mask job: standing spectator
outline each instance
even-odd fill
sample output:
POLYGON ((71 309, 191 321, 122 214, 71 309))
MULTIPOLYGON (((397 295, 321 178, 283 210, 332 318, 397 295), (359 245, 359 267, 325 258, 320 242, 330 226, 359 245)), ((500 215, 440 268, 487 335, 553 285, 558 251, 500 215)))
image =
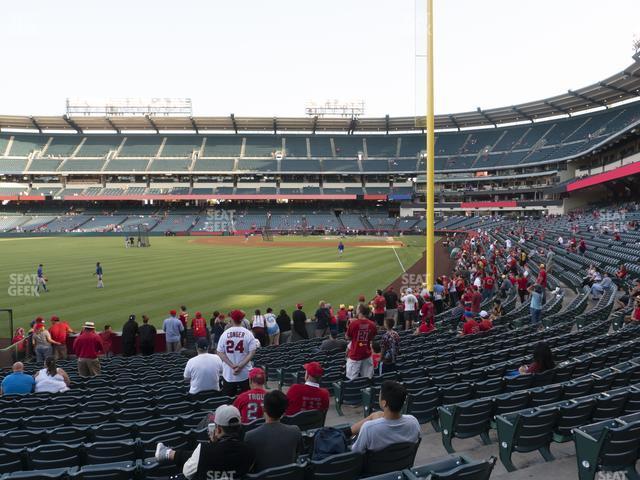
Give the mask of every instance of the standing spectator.
POLYGON ((388 319, 390 317, 397 321, 397 307, 399 299, 397 294, 394 290, 393 286, 390 286, 384 293, 383 295, 386 301, 386 306, 385 315, 388 319))
POLYGON ((60 321, 58 316, 53 315, 50 320, 51 324, 49 331, 51 338, 58 343, 52 346, 53 357, 57 360, 59 359, 66 360, 67 358, 67 337, 69 333, 74 333, 74 331, 66 321, 60 321))
POLYGON ((525 301, 525 300, 528 295, 528 280, 524 273, 518 274, 517 281, 516 281, 518 289, 518 294, 522 305, 525 301))
POLYGON ((265 316, 264 316, 266 332, 269 338, 269 345, 279 345, 280 336, 280 332, 276 317, 273 313, 273 308, 267 308, 265 316))
POLYGON ((209 335, 207 330, 206 321, 202 316, 201 311, 196 311, 193 319, 191 323, 191 328, 193 333, 194 339, 197 342, 198 339, 203 338, 208 341, 209 335))
POLYGON ((395 321, 391 318, 386 318, 385 321, 386 332, 382 336, 380 342, 381 352, 381 373, 383 374, 389 372, 396 371, 397 367, 396 363, 400 348, 400 336, 394 329, 395 321))
POLYGON ((133 356, 136 354, 136 338, 139 333, 139 327, 134 314, 131 314, 128 319, 123 326, 121 336, 123 355, 124 357, 133 356))
POLYGON ((548 273, 551 273, 552 271, 554 260, 555 254, 551 248, 548 249, 546 256, 546 268, 548 273))
POLYGON ((258 367, 253 367, 249 372, 249 383, 250 389, 237 396, 233 404, 240 411, 241 415, 242 423, 246 424, 254 421, 263 418, 263 412, 264 398, 267 392, 264 387, 266 382, 266 375, 263 369, 258 367))
POLYGON ((492 297, 494 293, 495 283, 495 279, 491 274, 487 273, 483 280, 483 288, 482 297, 483 301, 488 299, 492 297))
POLYGON ((537 284, 533 285, 529 288, 529 292, 531 295, 531 301, 530 305, 531 323, 533 325, 538 325, 541 320, 542 305, 543 303, 542 299, 543 299, 542 287, 537 284))
POLYGON ((252 332, 241 326, 245 313, 239 310, 233 310, 230 315, 232 320, 232 326, 225 331, 221 336, 217 347, 217 351, 223 363, 223 375, 224 383, 223 390, 226 395, 232 397, 239 393, 249 389, 248 373, 252 367, 251 361, 255 354, 257 347, 257 342, 252 332))
POLYGON ((182 473, 187 480, 224 479, 241 479, 252 469, 256 455, 255 450, 240 439, 242 429, 240 412, 234 407, 230 405, 222 405, 215 410, 215 424, 214 430, 209 430, 210 442, 200 443, 192 453, 181 450, 174 450, 166 446, 161 442, 156 445, 155 459, 160 463, 173 463, 180 468, 182 473))
POLYGON ((281 309, 278 316, 276 320, 280 332, 280 336, 279 343, 284 344, 288 343, 291 339, 291 333, 292 329, 291 324, 291 319, 285 310, 281 309))
POLYGON ((347 354, 346 371, 346 377, 351 380, 355 378, 362 377, 372 378, 373 374, 373 363, 372 358, 371 343, 377 333, 377 328, 374 322, 367 318, 370 312, 368 307, 362 306, 358 314, 358 318, 350 323, 345 337, 350 341, 350 346, 347 354))
POLYGON ((543 304, 546 303, 546 292, 548 283, 547 278, 547 273, 544 264, 539 264, 539 272, 536 281, 536 283, 542 287, 542 298, 543 304))
POLYGON ((156 327, 150 324, 149 323, 149 317, 143 314, 142 317, 143 324, 139 328, 139 337, 140 349, 143 356, 153 355, 155 348, 156 336, 157 332, 156 327))
POLYGON ((190 382, 189 394, 196 394, 205 391, 220 391, 220 376, 222 372, 222 361, 219 356, 208 353, 208 342, 206 338, 201 337, 196 340, 196 349, 197 355, 188 360, 184 370, 184 379, 190 382))
POLYGON ((407 392, 405 387, 397 381, 386 380, 382 384, 380 392, 379 402, 382 412, 377 412, 362 420, 351 427, 351 433, 358 436, 351 447, 351 451, 363 453, 370 451, 377 452, 389 446, 400 443, 417 443, 420 438, 420 424, 414 416, 401 414, 402 409, 407 397, 407 392))
POLYGON ((446 289, 443 283, 443 279, 439 277, 437 278, 436 283, 433 287, 433 302, 435 309, 436 314, 441 314, 444 310, 444 298, 446 294, 446 289))
POLYGON ((296 462, 298 455, 302 450, 302 435, 298 426, 281 424, 280 419, 284 414, 288 404, 287 397, 279 390, 274 390, 264 395, 264 402, 265 424, 251 430, 245 434, 245 442, 256 451, 256 459, 254 467, 254 472, 259 472, 269 468, 284 466, 296 462))
POLYGON ((382 326, 384 322, 386 307, 386 299, 382 294, 382 290, 378 289, 374 298, 372 302, 373 304, 373 311, 374 315, 373 318, 375 322, 378 326, 382 326))
POLYGON ((412 288, 407 288, 404 296, 401 297, 401 301, 403 302, 404 306, 404 314, 405 330, 412 330, 413 325, 417 318, 417 314, 416 312, 418 305, 418 301, 413 292, 412 288))
POLYGON ((62 368, 58 368, 54 357, 51 356, 46 358, 44 364, 44 368, 37 372, 34 377, 35 381, 35 392, 38 393, 44 392, 53 393, 60 393, 69 390, 70 380, 66 372, 62 368))
POLYGON ((111 325, 106 324, 103 331, 99 335, 103 345, 103 354, 107 357, 111 357, 113 354, 112 348, 113 340, 116 336, 112 329, 111 325))
POLYGON ((345 305, 346 304, 340 304, 339 309, 337 315, 338 333, 345 333, 349 319, 349 313, 345 305))
POLYGON ((163 329, 165 333, 167 352, 178 352, 180 348, 182 335, 184 331, 184 327, 181 321, 176 316, 176 311, 171 309, 170 315, 163 323, 163 329))
POLYGON ((14 353, 13 354, 14 362, 18 362, 20 360, 24 358, 26 351, 27 345, 27 341, 25 337, 25 331, 23 327, 18 327, 15 331, 13 336, 11 340, 11 344, 15 347, 14 353))
POLYGON ((180 313, 178 318, 181 323, 183 328, 180 331, 180 344, 183 349, 186 344, 186 334, 188 326, 188 321, 189 315, 187 311, 187 307, 183 305, 180 308, 180 313))
POLYGON ((483 299, 482 295, 479 290, 477 286, 473 286, 472 299, 472 312, 476 315, 480 312, 481 306, 483 299))
POLYGON ((506 299, 509 295, 512 290, 513 286, 513 284, 507 276, 503 274, 501 278, 501 282, 499 288, 500 297, 504 299, 506 299))
POLYGON ((578 249, 580 253, 580 255, 584 255, 587 249, 586 243, 584 239, 582 237, 580 240, 578 249))
POLYGON ((329 326, 330 319, 330 315, 329 311, 326 307, 325 300, 320 300, 318 310, 317 308, 315 315, 316 324, 315 337, 322 337, 326 336, 329 326))
POLYGON ((59 343, 52 339, 50 334, 45 325, 44 320, 40 319, 42 321, 37 321, 34 326, 34 330, 32 336, 32 340, 36 356, 36 362, 42 364, 44 363, 45 358, 52 355, 52 345, 59 345, 59 343))
POLYGON ((215 348, 216 347, 221 336, 224 331, 226 326, 225 315, 215 310, 210 321, 211 331, 211 337, 212 347, 215 348))
POLYGON ((24 374, 24 364, 21 362, 15 362, 12 367, 12 373, 5 376, 0 387, 0 395, 18 395, 27 394, 32 392, 35 384, 34 378, 30 375, 24 374))
POLYGON ((261 347, 265 347, 269 345, 268 337, 267 337, 265 325, 265 319, 260 310, 256 309, 253 316, 251 326, 252 324, 252 332, 254 336, 259 342, 261 347))
POLYGON ((319 383, 324 372, 322 366, 317 362, 312 362, 304 364, 305 374, 305 384, 295 384, 290 387, 287 392, 288 406, 287 405, 286 415, 291 416, 301 411, 314 410, 327 411, 329 406, 329 391, 320 387, 319 383))
POLYGON ((307 319, 306 314, 303 310, 303 304, 298 303, 295 310, 292 315, 293 325, 293 330, 297 335, 301 339, 309 339, 308 333, 306 327, 306 323, 307 319))
POLYGON ((98 354, 105 352, 100 338, 95 332, 95 326, 93 322, 85 322, 83 330, 79 336, 74 340, 73 349, 78 358, 77 363, 79 376, 88 377, 99 375, 101 370, 98 354))

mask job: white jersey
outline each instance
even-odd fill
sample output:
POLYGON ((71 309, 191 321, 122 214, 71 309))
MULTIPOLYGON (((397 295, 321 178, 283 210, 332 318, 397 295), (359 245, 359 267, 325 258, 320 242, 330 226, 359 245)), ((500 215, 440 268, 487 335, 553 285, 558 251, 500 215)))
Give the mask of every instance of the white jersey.
MULTIPOLYGON (((236 365, 240 363, 253 351, 257 350, 257 341, 251 332, 243 327, 233 326, 222 333, 217 346, 217 351, 225 354, 232 364, 236 365)), ((223 378, 229 382, 238 382, 247 380, 249 371, 253 367, 250 361, 237 376, 225 362, 223 365, 223 378)))

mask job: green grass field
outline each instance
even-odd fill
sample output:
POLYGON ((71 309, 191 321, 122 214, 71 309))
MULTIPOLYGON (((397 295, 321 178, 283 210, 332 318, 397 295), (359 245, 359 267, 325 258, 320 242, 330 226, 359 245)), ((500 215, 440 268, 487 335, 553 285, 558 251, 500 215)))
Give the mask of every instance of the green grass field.
MULTIPOLYGON (((192 315, 199 309, 208 319, 213 310, 228 311, 237 307, 251 313, 255 308, 292 309, 297 302, 303 302, 308 314, 313 313, 319 298, 336 305, 340 303, 355 304, 360 293, 370 298, 377 288, 383 288, 400 275, 402 271, 393 249, 387 246, 361 247, 350 245, 354 240, 347 238, 344 258, 337 259, 337 239, 327 239, 324 247, 314 245, 323 237, 301 238, 276 238, 273 246, 260 246, 261 240, 253 237, 249 245, 213 245, 194 242, 194 237, 151 237, 152 248, 126 250, 120 237, 50 237, 32 238, 0 239, 0 308, 13 308, 15 326, 26 325, 39 314, 47 318, 55 313, 75 327, 86 321, 94 321, 99 328, 108 322, 117 331, 132 312, 139 317, 145 312, 158 327, 169 310, 185 304, 192 315), (34 274, 38 264, 43 262, 50 292, 32 296, 30 281, 21 276, 34 274), (105 289, 96 289, 95 262, 100 260, 104 269, 105 289), (301 246, 300 241, 314 244, 301 246)), ((421 237, 402 238, 407 246, 394 249, 401 261, 407 269, 421 257, 424 241, 421 237)))

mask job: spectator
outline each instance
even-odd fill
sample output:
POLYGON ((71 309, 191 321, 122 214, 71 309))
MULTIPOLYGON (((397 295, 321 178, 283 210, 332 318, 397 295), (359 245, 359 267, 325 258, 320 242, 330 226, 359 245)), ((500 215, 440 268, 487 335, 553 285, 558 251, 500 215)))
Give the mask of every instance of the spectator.
POLYGON ((67 359, 67 337, 69 333, 74 333, 74 331, 66 321, 60 321, 58 316, 53 315, 50 320, 51 324, 49 331, 51 338, 58 343, 52 345, 53 356, 56 360, 60 359, 65 360, 67 359))
POLYGON ((479 328, 478 323, 474 318, 472 312, 464 312, 464 322, 462 328, 461 335, 463 336, 475 334, 479 332, 479 328))
POLYGON ((59 345, 59 342, 52 339, 50 334, 46 327, 42 318, 38 316, 39 320, 34 325, 34 330, 32 334, 32 340, 36 356, 36 363, 44 364, 45 358, 52 355, 52 345, 59 345))
POLYGON ((79 336, 74 340, 73 349, 78 358, 77 362, 78 372, 81 377, 90 377, 99 375, 101 370, 98 354, 105 352, 101 339, 95 332, 95 326, 93 322, 85 322, 83 330, 79 336))
POLYGON ((280 332, 276 317, 271 307, 267 308, 265 316, 264 315, 266 332, 269 338, 268 340, 270 345, 279 345, 280 336, 280 332))
POLYGON ((539 264, 539 272, 536 281, 536 283, 542 287, 542 300, 543 304, 546 303, 546 292, 548 283, 547 280, 547 273, 544 264, 539 264))
POLYGON ((206 338, 202 337, 196 340, 196 347, 197 355, 188 360, 184 370, 184 379, 190 382, 189 394, 196 394, 205 391, 220 391, 220 378, 222 371, 222 360, 216 355, 208 353, 208 342, 206 338))
POLYGON ((346 331, 350 316, 349 317, 349 312, 345 304, 340 304, 337 316, 338 333, 343 333, 346 331))
POLYGON ((417 314, 416 312, 418 305, 418 301, 413 292, 412 288, 407 288, 405 295, 401 297, 401 301, 403 302, 404 306, 404 314, 405 330, 412 330, 413 325, 417 318, 417 314))
POLYGON ((504 299, 508 297, 512 290, 513 286, 513 284, 506 275, 502 275, 501 280, 501 282, 499 288, 500 297, 504 299))
POLYGON ((553 265, 555 254, 550 247, 546 255, 546 267, 547 273, 551 273, 553 266, 553 265))
POLYGON ((213 347, 217 346, 220 337, 224 331, 226 327, 226 318, 224 314, 217 311, 214 311, 210 320, 211 334, 211 341, 213 347))
POLYGON ((155 346, 157 331, 155 327, 149 323, 149 317, 146 315, 142 315, 142 319, 143 323, 139 328, 139 336, 140 350, 143 356, 147 356, 153 354, 155 350, 155 346))
POLYGON ((397 381, 386 380, 382 384, 380 392, 379 403, 383 411, 374 413, 351 427, 351 433, 358 436, 350 449, 355 452, 380 451, 389 446, 400 443, 417 443, 420 438, 420 426, 418 420, 413 415, 402 415, 402 409, 407 397, 407 392, 405 387, 397 381))
POLYGON ((315 314, 316 325, 315 336, 318 337, 324 337, 327 333, 329 327, 330 317, 330 313, 326 306, 325 301, 323 300, 319 302, 319 306, 315 314))
POLYGON ((165 333, 166 348, 167 352, 178 352, 180 349, 182 335, 184 331, 183 323, 176 316, 176 310, 170 310, 170 316, 163 321, 163 329, 165 333))
POLYGON ((302 450, 302 435, 298 426, 281 424, 280 420, 287 408, 288 400, 284 393, 276 389, 264 395, 264 402, 265 424, 245 433, 245 442, 256 451, 256 460, 254 466, 254 471, 259 472, 269 468, 277 467, 295 463, 299 454, 302 450))
POLYGON ((32 376, 24 373, 24 364, 21 362, 15 362, 12 367, 12 373, 6 375, 2 381, 0 388, 0 395, 21 395, 30 393, 34 390, 35 381, 32 376))
POLYGON ((551 369, 555 368, 555 364, 552 352, 548 344, 544 342, 539 342, 534 349, 533 362, 527 366, 521 366, 519 370, 520 374, 539 374, 551 369))
POLYGON ((252 321, 252 332, 255 338, 260 342, 260 346, 265 347, 269 345, 268 338, 266 333, 265 324, 265 319, 260 310, 256 308, 252 321))
POLYGON ((518 294, 522 305, 525 301, 525 300, 528 295, 528 280, 524 273, 520 273, 518 276, 516 281, 518 289, 518 294))
POLYGON ((490 317, 492 321, 498 319, 503 316, 505 312, 500 299, 495 299, 494 302, 492 311, 490 317))
MULTIPOLYGON (((183 305, 180 308, 180 313, 178 318, 182 325, 182 328, 179 333, 180 335, 180 344, 183 349, 186 344, 186 332, 188 324, 188 319, 189 315, 187 311, 187 307, 183 305)), ((178 352, 178 349, 174 350, 178 352)))
POLYGON ((386 330, 380 341, 381 353, 381 373, 383 374, 389 372, 396 371, 397 367, 396 361, 400 350, 400 336, 394 329, 395 322, 393 318, 389 317, 385 319, 385 324, 386 330))
POLYGON ((297 335, 301 339, 309 339, 308 333, 306 327, 307 316, 303 310, 303 304, 298 303, 295 310, 292 315, 293 325, 293 330, 297 335))
POLYGON ((291 339, 292 328, 291 325, 291 319, 285 310, 281 309, 276 319, 277 324, 279 328, 280 335, 279 342, 280 344, 284 344, 288 343, 291 339))
POLYGON ((345 340, 337 339, 337 332, 332 331, 327 339, 323 340, 321 344, 319 349, 321 352, 325 352, 329 353, 334 352, 345 352, 348 344, 345 340))
POLYGON ((377 371, 380 363, 381 357, 381 347, 379 342, 375 341, 373 341, 371 345, 372 353, 371 357, 373 365, 373 368, 374 372, 377 371))
POLYGON ((480 317, 480 322, 478 326, 479 332, 485 332, 490 330, 494 327, 492 321, 488 312, 484 310, 482 310, 479 315, 480 317))
POLYGON ((128 319, 123 326, 121 335, 123 356, 127 357, 130 356, 134 356, 136 353, 136 338, 139 333, 139 329, 138 324, 136 321, 136 316, 133 314, 131 314, 128 319))
POLYGON ((591 288, 591 292, 593 300, 599 300, 600 296, 602 296, 605 291, 611 288, 612 284, 612 281, 608 273, 605 272, 603 275, 602 280, 593 284, 591 288))
POLYGON ((372 302, 373 304, 373 319, 378 326, 382 326, 384 321, 386 308, 386 299, 382 294, 382 290, 378 289, 374 298, 372 302))
POLYGON ((472 311, 475 315, 479 314, 481 307, 481 306, 483 299, 482 293, 480 292, 478 287, 474 286, 473 285, 472 300, 472 311))
POLYGON ((15 348, 13 355, 14 358, 14 362, 18 362, 19 360, 24 359, 25 353, 26 353, 27 341, 25 337, 25 331, 23 327, 18 327, 15 331, 13 336, 11 340, 11 343, 15 348))
POLYGON ((444 310, 444 298, 446 293, 446 289, 443 284, 443 279, 439 277, 436 281, 436 283, 433 287, 433 302, 435 309, 436 314, 441 314, 444 310))
POLYGON ((103 354, 107 357, 113 356, 112 348, 112 344, 113 340, 116 336, 112 329, 111 325, 106 324, 103 331, 99 335, 103 345, 103 354))
POLYGON ((347 354, 346 371, 346 377, 351 380, 355 378, 362 377, 372 378, 373 374, 373 363, 371 357, 371 343, 377 333, 377 328, 374 322, 367 318, 370 312, 368 307, 363 306, 359 309, 358 318, 350 323, 345 336, 350 342, 350 346, 347 354))
POLYGON ((44 364, 44 368, 39 371, 35 374, 35 392, 38 393, 42 392, 55 393, 60 393, 69 390, 70 384, 70 380, 66 372, 62 368, 58 368, 54 357, 51 356, 46 358, 44 364))
POLYGON ((393 286, 390 286, 384 293, 383 295, 386 301, 386 306, 385 315, 387 318, 390 317, 397 321, 397 307, 399 299, 397 294, 394 290, 393 286))
POLYGON ((529 292, 531 295, 530 311, 531 317, 531 324, 536 325, 540 324, 541 319, 542 305, 543 304, 542 299, 543 298, 542 287, 537 284, 529 287, 529 292))
POLYGON ((223 332, 217 346, 217 352, 223 363, 223 377, 224 381, 223 390, 225 395, 232 397, 249 389, 248 375, 252 365, 251 361, 254 357, 257 346, 257 342, 251 331, 241 326, 245 315, 243 311, 239 310, 233 310, 230 315, 232 320, 232 326, 223 332))
POLYGON ((194 340, 204 338, 208 345, 209 334, 207 329, 206 320, 202 317, 202 313, 200 311, 196 311, 195 316, 192 320, 191 325, 192 333, 193 331, 194 340))
POLYGON ((483 279, 483 288, 482 297, 483 301, 488 299, 492 297, 494 293, 495 284, 495 280, 493 276, 487 273, 483 279))
POLYGON ((249 423, 262 418, 263 414, 264 397, 267 392, 264 387, 266 382, 266 374, 262 368, 254 367, 249 372, 248 376, 250 389, 237 396, 233 404, 241 412, 241 420, 243 424, 249 423))
POLYGON ((640 322, 640 296, 636 296, 634 302, 634 308, 631 314, 631 315, 625 317, 624 321, 627 322, 640 322))
POLYGON ((160 463, 174 463, 182 470, 182 474, 189 480, 197 479, 202 480, 229 478, 241 478, 251 470, 255 462, 256 452, 240 439, 242 429, 240 413, 236 408, 230 405, 222 405, 215 410, 215 424, 210 424, 209 434, 210 442, 206 443, 200 443, 191 454, 182 450, 174 450, 159 442, 156 448, 155 459, 160 463))
POLYGON ((286 414, 288 416, 294 415, 301 411, 314 410, 327 411, 329 406, 329 391, 320 387, 319 383, 324 372, 322 366, 317 362, 311 362, 304 365, 305 373, 305 384, 293 384, 287 392, 288 404, 286 414))
POLYGON ((420 318, 421 324, 433 324, 435 319, 435 309, 430 297, 427 292, 424 297, 424 302, 420 310, 420 318))

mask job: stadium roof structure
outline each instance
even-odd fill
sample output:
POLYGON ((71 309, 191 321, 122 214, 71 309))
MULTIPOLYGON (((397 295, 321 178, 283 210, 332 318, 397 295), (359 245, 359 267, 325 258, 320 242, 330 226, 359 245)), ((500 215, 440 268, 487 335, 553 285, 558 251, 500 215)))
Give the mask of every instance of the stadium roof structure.
MULTIPOLYGON (((376 132, 383 133, 403 131, 423 132, 424 128, 415 116, 399 117, 324 118, 320 117, 237 117, 233 113, 229 116, 203 117, 141 116, 111 116, 107 117, 87 116, 0 116, 0 130, 18 129, 43 131, 54 130, 82 133, 89 131, 146 131, 159 133, 163 131, 208 131, 276 133, 290 131, 314 133, 319 132, 342 132, 349 134, 356 132, 376 132)), ((612 106, 618 103, 640 97, 640 52, 633 56, 634 63, 622 71, 592 85, 544 99, 510 106, 452 114, 436 115, 435 120, 436 130, 489 127, 520 122, 532 122, 550 117, 573 114, 584 111, 612 106)))

